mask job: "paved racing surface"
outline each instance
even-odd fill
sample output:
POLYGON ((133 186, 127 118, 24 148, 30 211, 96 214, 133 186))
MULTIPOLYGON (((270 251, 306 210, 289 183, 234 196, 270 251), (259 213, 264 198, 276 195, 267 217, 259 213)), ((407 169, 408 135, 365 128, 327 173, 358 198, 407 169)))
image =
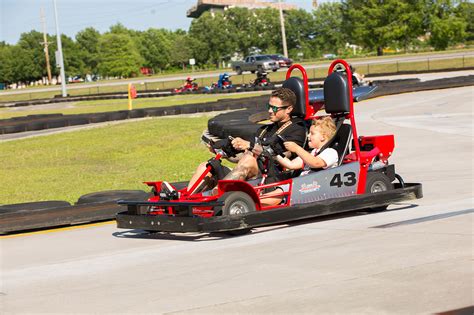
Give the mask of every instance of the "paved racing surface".
POLYGON ((219 235, 147 235, 140 231, 118 230, 112 222, 25 235, 14 235, 1 238, 1 263, 0 314, 30 313, 182 313, 186 314, 275 313, 426 314, 458 309, 473 305, 473 136, 473 87, 462 88, 404 94, 368 100, 356 105, 357 128, 360 135, 395 134, 396 148, 392 161, 406 182, 423 182, 424 198, 413 202, 394 205, 386 212, 371 214, 362 213, 305 221, 294 224, 255 229, 252 234, 240 237, 227 237, 219 235))

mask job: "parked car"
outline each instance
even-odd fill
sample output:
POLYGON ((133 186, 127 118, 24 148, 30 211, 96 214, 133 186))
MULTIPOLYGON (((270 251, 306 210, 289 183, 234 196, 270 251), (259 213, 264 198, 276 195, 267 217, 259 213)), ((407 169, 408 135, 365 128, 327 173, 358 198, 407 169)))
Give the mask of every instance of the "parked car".
POLYGON ((270 58, 278 62, 278 63, 281 69, 283 67, 287 67, 289 68, 293 64, 293 60, 282 55, 278 54, 272 54, 267 56, 271 57, 270 58))
POLYGON ((84 79, 79 75, 75 75, 77 76, 70 77, 68 78, 68 82, 71 83, 79 83, 84 82, 84 79))
POLYGON ((322 56, 326 59, 332 60, 336 58, 337 56, 334 54, 325 54, 322 56))
POLYGON ((268 71, 270 70, 275 72, 280 68, 279 64, 268 56, 266 55, 253 55, 245 58, 245 60, 232 63, 232 69, 238 73, 236 74, 240 74, 245 71, 249 71, 254 74, 256 71, 268 71))

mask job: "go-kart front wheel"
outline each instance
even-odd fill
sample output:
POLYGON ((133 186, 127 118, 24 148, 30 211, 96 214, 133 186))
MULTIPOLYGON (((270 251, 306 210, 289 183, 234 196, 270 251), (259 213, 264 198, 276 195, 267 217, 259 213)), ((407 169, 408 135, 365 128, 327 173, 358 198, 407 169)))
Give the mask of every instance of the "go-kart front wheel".
POLYGON ((374 193, 386 191, 391 190, 393 189, 393 185, 392 185, 390 180, 384 173, 378 172, 368 172, 367 174, 366 185, 366 193, 374 193))
MULTIPOLYGON (((389 178, 384 173, 378 172, 368 172, 366 182, 366 193, 377 193, 392 190, 393 186, 389 178)), ((388 205, 370 208, 370 211, 373 212, 383 211, 387 209, 388 205)))

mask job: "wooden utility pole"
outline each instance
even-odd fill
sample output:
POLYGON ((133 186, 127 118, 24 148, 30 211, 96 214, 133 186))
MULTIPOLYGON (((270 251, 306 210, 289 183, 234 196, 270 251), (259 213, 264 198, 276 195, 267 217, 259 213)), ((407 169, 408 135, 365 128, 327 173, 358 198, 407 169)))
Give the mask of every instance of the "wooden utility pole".
POLYGON ((50 67, 49 54, 47 37, 46 30, 46 25, 44 11, 42 7, 41 9, 41 21, 43 29, 43 38, 44 42, 42 43, 44 46, 44 50, 46 62, 47 71, 48 79, 48 85, 51 84, 52 80, 51 70, 50 67))
POLYGON ((281 27, 282 38, 283 48, 283 52, 285 57, 288 58, 287 44, 286 41, 286 34, 285 29, 283 12, 281 4, 281 0, 278 0, 279 6, 279 11, 281 27))

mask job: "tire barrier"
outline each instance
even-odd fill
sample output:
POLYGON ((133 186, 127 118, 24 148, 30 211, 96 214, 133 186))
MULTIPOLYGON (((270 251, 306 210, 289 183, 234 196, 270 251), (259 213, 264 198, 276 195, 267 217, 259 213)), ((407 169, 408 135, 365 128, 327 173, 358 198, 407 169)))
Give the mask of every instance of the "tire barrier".
POLYGON ((45 201, 6 205, 0 206, 0 234, 39 229, 79 224, 114 219, 117 213, 125 209, 117 205, 117 201, 122 199, 137 200, 147 200, 150 194, 144 191, 138 190, 118 190, 114 191, 107 191, 92 193, 82 196, 78 200, 74 206, 65 201, 45 201))
POLYGON ((119 200, 147 200, 150 196, 150 194, 144 191, 140 190, 111 190, 107 191, 97 192, 87 194, 80 197, 76 203, 76 205, 87 204, 91 203, 104 202, 115 202, 119 200))
POLYGON ((251 97, 249 98, 231 99, 219 100, 215 102, 180 105, 156 108, 135 109, 130 111, 126 110, 108 112, 70 115, 55 114, 37 115, 30 115, 22 117, 0 120, 0 134, 7 134, 23 132, 80 125, 103 122, 139 118, 197 113, 202 112, 219 111, 237 109, 255 106, 255 103, 260 101, 263 97, 251 97))
POLYGON ((4 205, 0 206, 0 215, 8 213, 18 212, 31 211, 37 211, 61 207, 66 207, 70 206, 70 203, 65 201, 42 201, 38 202, 34 202, 15 204, 8 205, 4 205))

